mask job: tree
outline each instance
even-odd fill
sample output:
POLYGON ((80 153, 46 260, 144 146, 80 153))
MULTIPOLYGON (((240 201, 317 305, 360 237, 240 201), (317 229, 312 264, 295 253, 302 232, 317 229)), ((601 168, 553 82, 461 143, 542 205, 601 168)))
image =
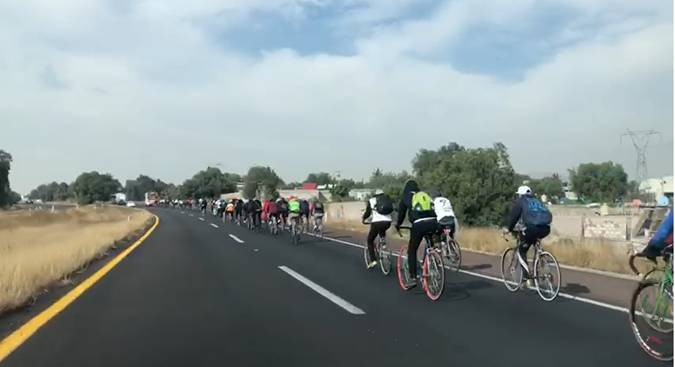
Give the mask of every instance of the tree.
POLYGON ((283 181, 278 176, 273 169, 269 167, 255 166, 250 168, 244 179, 243 197, 250 199, 260 196, 268 198, 276 197, 278 195, 277 188, 281 185, 283 185, 283 181))
POLYGON ((495 143, 492 148, 484 148, 468 149, 451 142, 437 151, 421 151, 414 162, 418 163, 416 168, 417 178, 422 189, 437 189, 452 201, 456 213, 462 222, 471 225, 483 225, 498 224, 508 209, 510 200, 515 190, 516 175, 510 162, 506 147, 500 143, 495 143), (432 166, 423 162, 433 162, 432 166), (423 156, 423 161, 418 159, 423 156))
POLYGON ((33 199, 39 199, 45 201, 64 201, 72 198, 73 194, 70 185, 64 182, 59 183, 55 182, 52 182, 48 184, 42 184, 37 187, 30 192, 29 197, 33 199))
POLYGON ((612 203, 625 197, 629 188, 627 175, 621 165, 610 161, 601 163, 585 163, 581 164, 575 169, 569 171, 572 188, 583 200, 590 200, 608 203, 612 203))
POLYGON ((133 201, 143 200, 146 192, 157 192, 162 197, 169 197, 168 192, 169 184, 165 183, 159 179, 156 180, 146 175, 140 175, 135 180, 127 180, 125 184, 125 192, 129 200, 135 200, 133 201))
POLYGON ((408 172, 404 171, 397 173, 389 172, 383 173, 378 167, 372 174, 366 187, 374 190, 378 189, 382 189, 392 200, 397 201, 400 199, 401 192, 406 181, 412 177, 408 172))
POLYGON ((84 173, 79 175, 73 184, 73 191, 79 204, 89 204, 98 201, 108 201, 112 195, 120 191, 122 187, 119 181, 115 179, 109 174, 100 174, 95 171, 84 173))
POLYGON ((20 194, 16 192, 12 191, 11 192, 9 198, 9 205, 13 205, 18 203, 20 202, 22 198, 20 194))
POLYGON ((530 179, 529 185, 533 191, 537 195, 545 195, 551 198, 559 198, 564 196, 563 187, 563 183, 558 174, 553 174, 552 176, 541 178, 543 179, 530 179))
POLYGON ((12 198, 12 192, 10 188, 9 175, 10 167, 11 169, 12 156, 8 153, 0 149, 0 208, 3 208, 11 204, 12 198))
POLYGON ((207 167, 207 169, 198 172, 191 178, 185 181, 180 187, 180 196, 187 198, 215 198, 222 194, 235 192, 237 183, 240 179, 240 175, 228 173, 222 173, 219 168, 211 167, 207 167))
POLYGON ((357 184, 351 179, 342 179, 333 185, 330 190, 331 194, 333 200, 338 201, 342 201, 349 197, 349 191, 357 184))
POLYGON ((332 183, 333 183, 333 177, 328 173, 324 172, 320 172, 318 173, 310 173, 307 177, 304 182, 307 183, 316 183, 319 185, 326 185, 332 183))

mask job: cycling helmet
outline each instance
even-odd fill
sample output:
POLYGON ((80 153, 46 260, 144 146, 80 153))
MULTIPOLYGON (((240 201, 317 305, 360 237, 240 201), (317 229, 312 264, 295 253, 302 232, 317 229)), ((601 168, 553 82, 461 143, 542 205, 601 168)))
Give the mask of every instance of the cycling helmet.
POLYGON ((524 185, 519 187, 516 193, 521 196, 529 194, 532 194, 532 191, 530 187, 524 185))

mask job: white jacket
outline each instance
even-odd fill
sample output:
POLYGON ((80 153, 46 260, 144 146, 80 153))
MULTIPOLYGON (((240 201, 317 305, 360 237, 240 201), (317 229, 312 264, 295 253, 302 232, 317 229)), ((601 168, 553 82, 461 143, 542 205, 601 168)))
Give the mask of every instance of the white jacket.
POLYGON ((434 208, 437 216, 437 220, 441 220, 442 218, 450 216, 455 218, 455 214, 451 202, 446 198, 442 197, 438 197, 434 199, 434 208))
POLYGON ((369 199, 369 204, 372 210, 371 218, 371 223, 378 222, 391 222, 392 220, 391 215, 383 215, 377 212, 375 208, 376 208, 376 204, 377 200, 376 197, 373 197, 369 199))

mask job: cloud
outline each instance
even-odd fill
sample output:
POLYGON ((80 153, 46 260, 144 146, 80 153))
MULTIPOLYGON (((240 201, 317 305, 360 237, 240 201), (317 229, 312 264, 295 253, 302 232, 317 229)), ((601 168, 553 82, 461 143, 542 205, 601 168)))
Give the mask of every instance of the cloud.
MULTIPOLYGON (((651 171, 656 174, 672 174, 672 50, 672 5, 661 2, 549 1, 543 9, 540 2, 522 0, 513 2, 479 1, 427 2, 422 11, 409 1, 209 1, 196 4, 175 1, 107 2, 65 1, 56 6, 49 2, 20 1, 0 4, 0 113, 3 117, 3 146, 16 157, 11 177, 14 187, 25 191, 47 180, 71 180, 82 171, 96 169, 127 179, 143 173, 178 183, 206 165, 222 162, 225 169, 244 173, 251 164, 271 165, 287 180, 301 179, 310 171, 342 171, 343 176, 367 177, 376 166, 388 170, 406 169, 418 148, 433 148, 454 140, 468 146, 486 146, 500 140, 508 146, 517 169, 524 172, 562 172, 584 161, 616 160, 632 172, 634 155, 629 145, 619 143, 619 134, 627 128, 654 128, 664 133, 664 139, 649 152, 651 171), (267 44, 255 54, 227 41, 252 22, 261 22, 260 11, 298 23, 318 20, 353 46, 353 53, 333 53, 331 45, 308 52, 294 46, 267 44), (477 32, 485 39, 513 35, 505 43, 546 43, 545 53, 518 63, 518 78, 504 78, 504 71, 493 63, 470 71, 458 66, 458 58, 447 50, 465 51, 468 31, 477 32), (555 9, 564 10, 555 28, 542 28, 541 20, 556 15, 555 9), (322 19, 313 19, 319 8, 322 19)), ((526 49, 506 49, 506 57, 527 59, 526 49)))

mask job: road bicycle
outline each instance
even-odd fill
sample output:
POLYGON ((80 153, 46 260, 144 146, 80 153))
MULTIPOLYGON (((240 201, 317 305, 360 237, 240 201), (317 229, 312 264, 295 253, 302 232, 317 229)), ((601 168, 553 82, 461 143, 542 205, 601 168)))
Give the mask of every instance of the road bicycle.
POLYGON ((268 223, 267 227, 270 233, 270 234, 275 236, 278 235, 279 231, 279 225, 277 217, 274 215, 269 215, 269 217, 267 223, 268 223))
MULTIPOLYGON (((555 299, 559 293, 561 280, 559 264, 554 256, 550 253, 544 250, 540 240, 537 240, 534 246, 534 270, 530 269, 528 263, 528 273, 533 275, 536 290, 541 298, 545 301, 551 301, 555 299)), ((506 287, 509 291, 514 292, 518 291, 523 286, 523 276, 522 267, 519 261, 518 250, 520 246, 520 242, 516 240, 516 245, 505 250, 502 256, 501 263, 501 268, 503 280, 506 287)), ((503 235, 504 239, 509 242, 506 234, 503 235)))
MULTIPOLYGON (((375 255, 379 265, 382 274, 386 276, 390 274, 391 270, 392 260, 392 251, 388 246, 385 237, 378 234, 374 242, 374 249, 375 255)), ((364 260, 367 268, 370 262, 370 257, 368 252, 368 248, 366 245, 364 248, 364 260)), ((362 221, 363 225, 370 225, 370 222, 362 221)))
POLYGON ((299 244, 302 231, 302 220, 300 216, 297 216, 290 218, 290 229, 289 231, 291 236, 291 240, 293 244, 297 245, 299 244))
MULTIPOLYGON (((632 295, 629 316, 630 326, 640 347, 649 355, 657 360, 666 361, 673 361, 673 280, 672 245, 665 248, 661 255, 665 263, 665 267, 654 265, 649 271, 645 273, 632 295)), ((641 256, 633 255, 629 259, 629 265, 636 274, 640 275, 634 263, 635 259, 641 256)))
POLYGON ((455 239, 449 228, 445 227, 442 227, 440 238, 440 243, 441 251, 443 258, 448 266, 452 271, 457 272, 460 270, 462 258, 461 253, 461 249, 458 243, 455 239))
POLYGON ((315 237, 320 238, 318 239, 323 239, 324 235, 323 230, 323 217, 321 216, 314 216, 314 225, 312 231, 315 237))
MULTIPOLYGON (((441 297, 445 287, 445 271, 440 246, 435 245, 433 241, 433 235, 429 234, 424 237, 425 244, 423 253, 424 253, 422 264, 422 278, 421 278, 423 289, 425 294, 430 300, 435 301, 441 297)), ((411 288, 407 286, 411 281, 407 258, 408 247, 404 246, 400 249, 397 264, 397 274, 400 287, 405 291, 411 288)), ((404 229, 410 229, 410 227, 400 227, 404 229)))

